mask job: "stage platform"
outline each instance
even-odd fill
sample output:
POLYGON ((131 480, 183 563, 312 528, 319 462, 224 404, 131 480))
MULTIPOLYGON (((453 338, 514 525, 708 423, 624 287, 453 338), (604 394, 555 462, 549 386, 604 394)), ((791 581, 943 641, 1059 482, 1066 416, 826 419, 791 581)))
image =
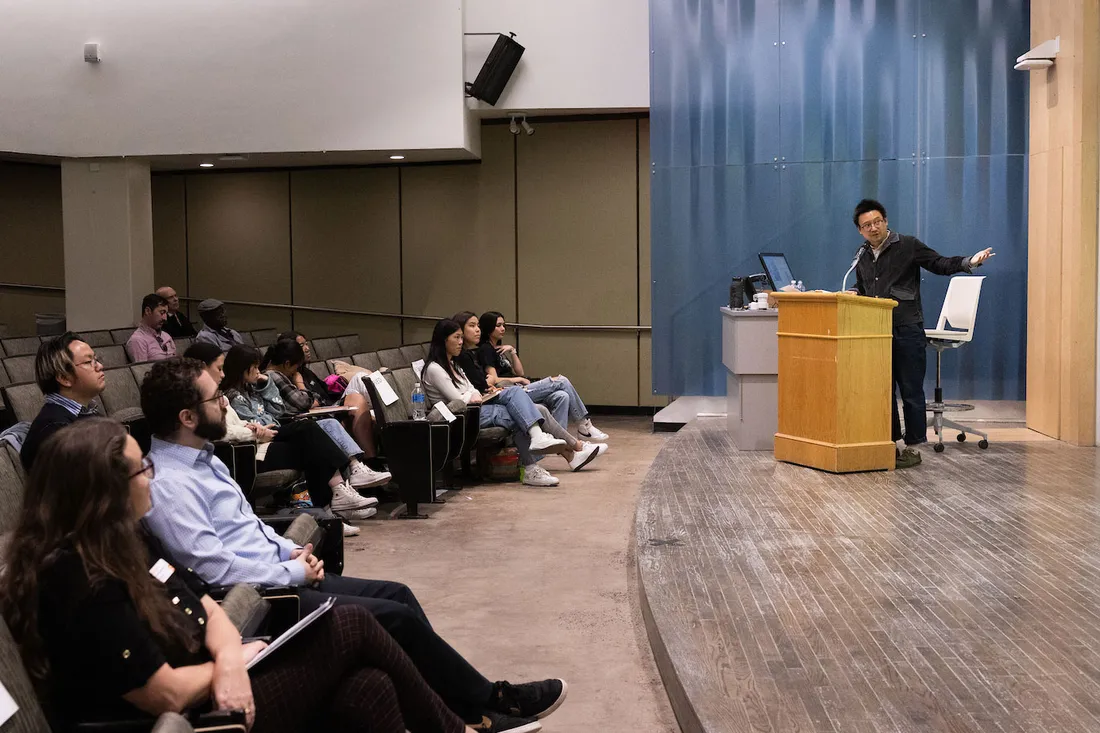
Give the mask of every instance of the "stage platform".
POLYGON ((1100 731, 1100 484, 1097 451, 1048 440, 993 442, 987 451, 953 441, 942 455, 923 445, 923 465, 904 471, 833 475, 775 462, 770 453, 736 451, 721 419, 701 417, 670 438, 652 466, 641 488, 635 528, 643 613, 654 654, 684 733, 764 732, 997 731, 1100 731))

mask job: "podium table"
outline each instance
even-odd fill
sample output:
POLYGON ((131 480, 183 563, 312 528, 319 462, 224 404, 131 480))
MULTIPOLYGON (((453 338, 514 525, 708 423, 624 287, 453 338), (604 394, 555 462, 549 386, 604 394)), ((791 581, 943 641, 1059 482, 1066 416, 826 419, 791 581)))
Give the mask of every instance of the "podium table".
POLYGON ((778 426, 773 451, 776 459, 836 473, 889 469, 895 466, 895 443, 891 440, 892 356, 892 310, 897 304, 895 300, 869 298, 847 293, 773 293, 778 305, 778 426))

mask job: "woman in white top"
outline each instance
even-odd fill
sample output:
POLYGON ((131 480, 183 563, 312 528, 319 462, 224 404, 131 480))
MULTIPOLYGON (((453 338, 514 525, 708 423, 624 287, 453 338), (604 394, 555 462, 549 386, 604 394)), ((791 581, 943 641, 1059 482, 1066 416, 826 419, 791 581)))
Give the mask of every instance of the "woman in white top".
POLYGON ((421 381, 428 403, 459 401, 469 404, 480 404, 480 427, 502 427, 511 431, 524 469, 523 483, 534 486, 556 486, 559 482, 537 463, 533 453, 561 451, 566 442, 544 432, 541 427, 542 417, 523 389, 490 390, 483 396, 470 383, 463 372, 453 361, 463 350, 462 328, 453 321, 445 319, 438 322, 434 329, 428 357, 422 370, 421 381))

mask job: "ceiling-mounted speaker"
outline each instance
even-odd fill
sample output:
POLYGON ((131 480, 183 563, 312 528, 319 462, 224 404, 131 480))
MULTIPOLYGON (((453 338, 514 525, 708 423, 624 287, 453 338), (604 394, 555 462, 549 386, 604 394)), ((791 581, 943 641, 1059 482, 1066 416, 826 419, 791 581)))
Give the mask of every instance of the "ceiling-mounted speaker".
POLYGON ((495 105, 517 66, 525 48, 511 37, 500 34, 474 82, 466 84, 467 94, 491 105, 495 105))

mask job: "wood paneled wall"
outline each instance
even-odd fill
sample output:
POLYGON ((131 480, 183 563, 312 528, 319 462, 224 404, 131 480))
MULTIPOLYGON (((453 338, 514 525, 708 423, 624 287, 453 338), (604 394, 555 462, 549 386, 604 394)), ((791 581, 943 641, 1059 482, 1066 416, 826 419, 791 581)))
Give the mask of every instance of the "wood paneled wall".
MULTIPOLYGON (((64 287, 64 275, 61 172, 60 167, 0 162, 0 282, 64 287)), ((35 332, 35 313, 65 313, 64 296, 0 288, 0 327, 8 329, 11 334, 22 335, 35 332)))
MULTIPOLYGON (((157 281, 192 296, 446 317, 460 310, 499 310, 510 320, 555 325, 648 325, 650 321, 648 119, 535 122, 536 135, 512 136, 506 125, 486 125, 482 130, 483 159, 480 163, 400 167, 154 175, 154 233, 157 281)), ((525 330, 516 343, 531 373, 569 375, 590 404, 627 406, 665 404, 651 391, 650 338, 633 332, 551 332, 525 330)), ((230 307, 230 323, 238 328, 294 327, 314 337, 357 331, 368 350, 428 339, 432 323, 379 318, 230 307)))
POLYGON ((1100 74, 1100 11, 1095 0, 1044 0, 1031 3, 1031 38, 1033 46, 1060 35, 1062 48, 1052 69, 1030 73, 1029 212, 1027 371, 1027 425, 1034 430, 1079 445, 1096 445, 1097 209, 1100 180, 1098 165, 1100 74))

